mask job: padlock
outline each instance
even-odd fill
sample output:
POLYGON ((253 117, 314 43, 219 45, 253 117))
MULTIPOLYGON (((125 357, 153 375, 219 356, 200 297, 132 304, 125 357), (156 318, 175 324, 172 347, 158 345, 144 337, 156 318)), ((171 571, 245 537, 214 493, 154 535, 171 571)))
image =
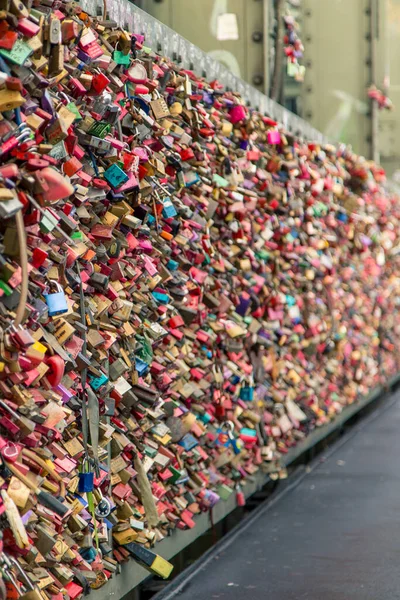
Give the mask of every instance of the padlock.
POLYGON ((192 84, 188 74, 185 74, 184 89, 186 96, 191 96, 192 94, 192 84))
POLYGON ((208 509, 212 509, 220 500, 221 499, 216 492, 213 491, 208 489, 205 489, 200 491, 198 495, 200 499, 202 504, 208 509))
POLYGON ((269 144, 273 145, 277 145, 281 143, 281 135, 279 131, 277 130, 269 130, 267 133, 267 139, 269 144))
POLYGON ((2 89, 0 92, 0 111, 3 112, 7 111, 12 110, 19 107, 24 103, 24 99, 21 94, 18 90, 2 89))
POLYGON ((93 492, 94 486, 94 473, 92 472, 80 472, 79 475, 78 491, 81 493, 93 492))
POLYGON ((247 381, 243 380, 240 390, 240 394, 239 395, 240 399, 249 402, 253 401, 254 397, 254 384, 252 378, 248 378, 247 381))
POLYGON ((64 65, 64 46, 60 44, 53 46, 50 55, 48 68, 49 76, 53 76, 57 75, 63 71, 64 65))
POLYGON ((52 281, 50 284, 56 286, 57 292, 44 295, 45 300, 49 310, 49 316, 53 317, 59 315, 66 313, 69 309, 64 291, 60 284, 57 282, 52 281))
POLYGON ((66 179, 61 173, 50 167, 46 167, 34 173, 34 174, 38 184, 38 194, 44 204, 46 202, 52 203, 62 199, 68 198, 74 191, 74 187, 66 179))
POLYGON ((230 117, 230 121, 234 124, 235 124, 246 118, 246 110, 244 106, 240 105, 235 105, 237 106, 232 107, 229 113, 230 117))
POLYGON ((94 495, 98 496, 98 502, 95 508, 95 514, 97 518, 106 518, 110 515, 111 511, 111 503, 109 499, 104 497, 100 489, 101 488, 97 488, 94 495))
POLYGON ((154 574, 165 579, 169 577, 174 567, 167 560, 148 549, 134 542, 124 545, 134 559, 138 561, 142 566, 154 574))
POLYGON ((115 399, 108 397, 109 398, 105 398, 104 403, 105 403, 104 408, 104 416, 108 416, 111 417, 115 415, 115 411, 116 405, 115 399))
POLYGON ((94 272, 91 276, 88 283, 94 288, 99 291, 107 291, 109 284, 109 277, 101 273, 94 272))
POLYGON ((65 363, 61 356, 55 355, 47 358, 45 362, 49 369, 49 370, 46 374, 46 378, 53 389, 57 387, 61 382, 64 375, 65 367, 65 363))
POLYGON ((147 78, 147 72, 145 66, 141 62, 135 61, 127 71, 127 75, 130 81, 138 84, 142 84, 146 82, 147 78))
POLYGON ((219 433, 219 443, 227 447, 231 446, 231 447, 235 455, 240 454, 241 450, 241 445, 239 440, 235 438, 234 433, 233 435, 234 429, 234 425, 232 421, 225 421, 221 426, 219 433))
POLYGON ((88 129, 88 134, 104 139, 106 135, 110 132, 111 128, 111 127, 110 123, 104 121, 94 122, 93 125, 88 129))
POLYGON ((108 183, 115 189, 119 188, 122 185, 127 182, 129 178, 127 174, 115 163, 105 171, 104 176, 108 183))
POLYGON ((226 414, 226 411, 223 402, 224 397, 222 396, 220 400, 216 401, 215 408, 215 417, 220 421, 224 419, 226 414))
POLYGON ((164 118, 168 117, 170 114, 168 106, 165 101, 160 95, 156 89, 155 93, 156 99, 150 102, 151 109, 154 115, 154 117, 157 121, 164 118))
MULTIPOLYGON (((33 53, 33 49, 25 42, 21 39, 18 39, 10 50, 0 49, 0 55, 4 58, 16 65, 22 66, 31 55, 33 53)), ((18 3, 22 5, 22 1, 18 3)))
POLYGON ((128 54, 124 54, 124 52, 120 50, 115 50, 113 53, 113 61, 118 65, 129 66, 130 64, 130 55, 128 54))
POLYGON ((241 507, 245 506, 246 502, 244 493, 240 484, 236 484, 235 488, 236 494, 236 498, 237 506, 241 507))

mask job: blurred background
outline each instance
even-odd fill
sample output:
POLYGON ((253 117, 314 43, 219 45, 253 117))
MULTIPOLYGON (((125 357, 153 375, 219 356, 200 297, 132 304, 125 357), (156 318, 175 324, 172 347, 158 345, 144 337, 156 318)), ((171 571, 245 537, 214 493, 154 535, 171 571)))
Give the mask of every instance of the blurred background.
POLYGON ((379 161, 395 181, 400 181, 399 161, 400 153, 400 0, 135 0, 136 4, 210 54, 242 78, 312 124, 335 142, 350 143, 356 152, 379 161))

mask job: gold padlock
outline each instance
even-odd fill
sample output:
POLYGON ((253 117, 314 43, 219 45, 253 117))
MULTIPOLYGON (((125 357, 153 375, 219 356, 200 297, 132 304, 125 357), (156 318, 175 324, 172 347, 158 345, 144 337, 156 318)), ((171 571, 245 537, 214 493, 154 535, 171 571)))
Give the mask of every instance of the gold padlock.
POLYGON ((15 109, 20 107, 25 101, 19 91, 14 90, 2 89, 0 92, 0 112, 3 112, 15 109))
POLYGON ((164 118, 170 116, 169 108, 164 99, 160 96, 158 92, 155 92, 159 95, 156 99, 151 101, 150 104, 152 111, 156 120, 159 120, 164 118))
POLYGON ((11 0, 10 3, 9 12, 14 15, 17 16, 18 19, 27 18, 29 17, 29 12, 27 8, 21 0, 11 0))
POLYGON ((60 44, 52 47, 50 55, 48 70, 48 75, 51 77, 59 74, 63 70, 64 64, 64 46, 60 44))

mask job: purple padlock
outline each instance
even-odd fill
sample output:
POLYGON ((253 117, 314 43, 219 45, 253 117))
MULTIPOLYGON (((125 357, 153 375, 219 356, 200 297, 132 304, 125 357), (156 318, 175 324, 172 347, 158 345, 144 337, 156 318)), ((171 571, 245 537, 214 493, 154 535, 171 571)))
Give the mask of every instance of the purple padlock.
POLYGON ((199 494, 199 496, 201 500, 202 505, 206 508, 210 509, 214 507, 220 500, 220 496, 216 493, 214 491, 210 490, 203 489, 199 494))

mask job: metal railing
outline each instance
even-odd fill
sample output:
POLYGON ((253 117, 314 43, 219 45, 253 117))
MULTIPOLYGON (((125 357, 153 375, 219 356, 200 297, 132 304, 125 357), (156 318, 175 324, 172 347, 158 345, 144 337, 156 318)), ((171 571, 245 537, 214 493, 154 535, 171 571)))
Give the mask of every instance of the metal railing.
MULTIPOLYGON (((327 143, 328 139, 319 131, 313 127, 306 121, 286 109, 229 71, 220 63, 199 48, 165 25, 127 0, 107 0, 107 8, 110 19, 117 21, 118 25, 134 33, 144 34, 146 39, 146 46, 150 46, 152 50, 179 61, 179 65, 183 68, 193 70, 196 74, 205 76, 210 81, 216 79, 227 89, 232 90, 240 94, 249 105, 282 124, 287 131, 301 138, 321 143, 327 143)), ((101 14, 103 10, 103 0, 80 0, 82 7, 92 15, 101 14)))

